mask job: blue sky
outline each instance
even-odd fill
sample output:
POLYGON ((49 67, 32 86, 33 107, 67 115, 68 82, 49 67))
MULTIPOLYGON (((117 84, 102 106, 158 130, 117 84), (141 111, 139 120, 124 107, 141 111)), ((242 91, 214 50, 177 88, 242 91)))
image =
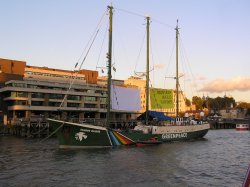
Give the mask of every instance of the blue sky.
MULTIPOLYGON (((169 88, 174 88, 174 79, 164 77, 174 77, 175 55, 174 50, 176 20, 179 19, 180 35, 180 73, 184 75, 181 80, 183 90, 190 99, 192 95, 207 95, 212 97, 230 95, 238 101, 245 101, 250 102, 250 17, 250 0, 205 0, 201 1, 195 0, 131 0, 121 1, 115 0, 111 2, 114 7, 114 45, 113 62, 117 70, 112 77, 119 79, 125 79, 134 74, 134 71, 145 71, 145 20, 144 16, 149 15, 152 21, 150 27, 151 55, 150 62, 153 69, 151 73, 151 82, 154 87, 169 88)), ((99 0, 76 0, 72 1, 60 0, 45 0, 41 1, 27 0, 23 1, 15 0, 2 1, 0 3, 0 58, 20 60, 26 61, 28 65, 41 66, 62 69, 73 69, 82 53, 102 16, 105 12, 111 1, 99 0)), ((107 15, 101 25, 102 27, 82 68, 95 70, 96 66, 104 67, 106 62, 105 55, 107 51, 107 39, 105 35, 107 28, 107 15)), ((103 75, 100 69, 96 69, 103 75)))

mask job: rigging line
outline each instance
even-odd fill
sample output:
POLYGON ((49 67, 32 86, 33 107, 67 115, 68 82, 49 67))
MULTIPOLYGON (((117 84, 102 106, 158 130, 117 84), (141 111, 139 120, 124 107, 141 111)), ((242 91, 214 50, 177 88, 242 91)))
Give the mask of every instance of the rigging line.
POLYGON ((116 43, 113 41, 112 49, 112 53, 113 63, 111 65, 113 72, 114 70, 112 78, 115 78, 116 72, 114 69, 115 69, 115 62, 116 64, 115 53, 116 51, 115 50, 116 46, 115 48, 116 43))
MULTIPOLYGON (((102 16, 95 30, 96 30, 98 31, 94 32, 87 44, 84 50, 77 61, 77 64, 74 66, 76 67, 78 63, 82 57, 84 53, 89 45, 92 39, 92 43, 91 43, 89 48, 80 66, 78 71, 76 72, 74 77, 73 78, 73 80, 69 82, 69 87, 65 95, 64 96, 63 100, 61 102, 59 107, 58 108, 59 111, 61 107, 62 109, 62 106, 68 94, 71 89, 72 86, 75 81, 84 61, 85 61, 87 54, 88 56, 89 51, 92 46, 95 39, 100 29, 101 25, 102 22, 104 17, 107 13, 107 9, 102 16)), ((73 76, 73 72, 72 75, 73 76)))
MULTIPOLYGON (((119 51, 117 50, 118 48, 121 49, 122 53, 121 55, 125 56, 121 59, 124 59, 126 62, 127 63, 131 62, 128 57, 129 57, 127 50, 124 44, 125 44, 124 39, 125 39, 127 38, 123 36, 125 35, 122 35, 119 29, 120 29, 118 25, 116 24, 118 23, 114 23, 113 26, 113 27, 116 32, 115 33, 116 35, 115 36, 117 40, 115 41, 114 39, 114 45, 116 45, 117 47, 115 47, 113 46, 113 50, 114 51, 113 55, 114 56, 113 58, 117 57, 115 52, 114 50, 115 50, 119 51), (119 46, 116 44, 120 44, 119 46), (117 41, 119 42, 116 42, 117 41)), ((114 58, 114 64, 115 66, 116 61, 114 58)), ((133 73, 132 71, 131 76, 133 73)), ((127 65, 129 65, 128 63, 127 65)))
POLYGON ((183 80, 183 84, 185 92, 188 93, 188 92, 192 95, 194 95, 194 89, 192 89, 192 87, 190 83, 191 78, 190 75, 188 67, 188 60, 185 56, 185 51, 182 43, 180 43, 180 50, 181 58, 183 63, 181 64, 183 64, 182 68, 185 76, 183 80), (186 88, 191 88, 189 89, 186 88))
POLYGON ((180 92, 183 98, 185 103, 184 104, 186 107, 187 98, 184 94, 184 93, 181 88, 180 84, 179 83, 180 92))
POLYGON ((170 25, 165 23, 153 18, 154 19, 150 19, 153 21, 159 24, 163 25, 172 29, 174 29, 176 28, 170 25))
MULTIPOLYGON (((158 53, 154 53, 153 49, 152 45, 153 47, 153 42, 151 42, 151 37, 153 34, 151 34, 150 37, 150 49, 152 50, 150 50, 152 62, 153 62, 153 66, 151 71, 153 71, 153 85, 155 82, 155 71, 152 70, 159 69, 160 69, 160 67, 156 67, 155 69, 155 66, 159 63, 155 63, 156 61, 155 62, 155 57, 156 57, 158 61, 156 62, 160 62, 158 53)), ((150 32, 152 33, 152 31, 150 32)), ((159 65, 161 65, 160 63, 159 65)))
POLYGON ((145 18, 147 16, 139 14, 134 12, 123 9, 122 9, 115 7, 114 8, 114 9, 124 12, 129 13, 127 14, 135 15, 136 16, 145 18))
MULTIPOLYGON (((89 44, 94 36, 95 34, 95 33, 94 31, 90 38, 88 42, 80 56, 77 61, 78 62, 79 62, 83 55, 87 49, 87 48, 89 45, 89 44)), ((101 23, 102 23, 105 16, 106 14, 107 16, 107 9, 103 14, 95 29, 95 31, 100 29, 101 25, 101 23)))
POLYGON ((146 35, 146 31, 145 31, 141 45, 138 56, 137 57, 135 66, 134 71, 135 73, 135 69, 136 70, 139 59, 139 57, 140 57, 143 46, 145 39, 146 35))
MULTIPOLYGON (((183 52, 185 56, 184 58, 188 60, 185 61, 187 61, 187 65, 192 77, 191 79, 194 85, 195 84, 197 83, 194 81, 195 79, 195 77, 193 73, 188 59, 186 54, 186 50, 185 50, 183 42, 181 38, 180 37, 180 42, 183 52)), ((195 92, 198 93, 198 91, 196 87, 195 88, 195 92)))
MULTIPOLYGON (((130 11, 123 9, 119 9, 121 8, 114 7, 114 9, 116 9, 120 11, 126 12, 126 13, 140 17, 144 17, 143 18, 147 17, 147 16, 140 14, 130 11)), ((175 27, 170 25, 171 24, 167 24, 151 17, 151 21, 154 21, 160 24, 168 27, 172 29, 175 29, 175 27)))
MULTIPOLYGON (((173 44, 174 42, 173 47, 171 51, 168 63, 166 67, 165 75, 169 74, 168 73, 169 68, 170 70, 170 64, 173 57, 175 46, 175 42, 174 40, 173 44)), ((164 79, 164 89, 165 87, 165 80, 167 79, 164 79)))
POLYGON ((185 48, 182 40, 180 36, 181 49, 182 48, 184 54, 184 58, 188 60, 186 60, 187 62, 187 64, 189 69, 192 76, 193 78, 194 76, 194 75, 191 68, 189 61, 187 57, 185 48))
POLYGON ((97 63, 96 66, 96 70, 100 59, 101 54, 104 44, 104 42, 106 38, 109 24, 107 24, 107 25, 104 36, 102 42, 100 50, 98 57, 97 63))
MULTIPOLYGON (((149 38, 150 44, 150 49, 152 50, 150 50, 152 62, 154 63, 152 63, 153 65, 151 72, 153 70, 154 70, 155 67, 154 57, 152 47, 151 37, 149 38)), ((153 71, 153 79, 152 84, 154 85, 155 78, 154 80, 155 77, 154 76, 154 71, 153 71)))
POLYGON ((41 140, 40 142, 42 142, 46 140, 56 133, 64 124, 66 122, 63 121, 62 125, 61 125, 54 131, 48 136, 41 140))
MULTIPOLYGON (((183 45, 183 44, 181 41, 179 46, 180 48, 180 54, 181 60, 179 61, 183 62, 182 65, 184 66, 181 66, 182 70, 184 73, 184 75, 189 75, 189 73, 185 70, 189 68, 185 68, 187 64, 187 61, 185 57, 185 51, 183 45)), ((186 93, 188 92, 186 88, 187 87, 186 84, 187 80, 186 82, 186 76, 183 80, 184 89, 186 93)), ((184 94, 183 89, 182 91, 180 84, 179 87, 183 93, 182 94, 184 98, 184 94)), ((193 96, 193 90, 191 89, 189 91, 193 96)), ((192 88, 191 86, 190 84, 190 88, 192 88)), ((184 100, 186 100, 185 97, 184 100)))
POLYGON ((96 38, 98 33, 99 33, 100 28, 99 28, 96 33, 87 51, 85 56, 82 61, 78 69, 78 71, 76 71, 75 76, 74 76, 72 81, 70 81, 70 84, 68 89, 65 95, 64 96, 64 97, 58 109, 59 110, 62 106, 68 94, 71 89, 71 88, 75 81, 80 70, 81 70, 82 66, 86 59, 93 44, 96 38))
MULTIPOLYGON (((186 75, 185 74, 185 72, 187 76, 187 73, 185 71, 185 58, 182 52, 182 46, 179 45, 179 55, 180 53, 179 57, 180 55, 179 66, 179 70, 180 68, 183 73, 181 75, 181 72, 179 72, 179 78, 182 76, 186 75)), ((185 88, 185 77, 182 79, 184 83, 184 91, 186 87, 185 88)), ((178 80, 181 82, 181 79, 178 80)))

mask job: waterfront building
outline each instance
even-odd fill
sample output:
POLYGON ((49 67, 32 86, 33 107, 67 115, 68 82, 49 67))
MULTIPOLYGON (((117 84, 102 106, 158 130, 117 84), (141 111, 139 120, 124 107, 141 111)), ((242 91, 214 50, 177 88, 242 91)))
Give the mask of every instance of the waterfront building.
MULTIPOLYGON (((126 85, 135 86, 139 88, 140 89, 141 107, 141 112, 144 112, 146 109, 146 95, 145 91, 146 85, 146 80, 143 79, 139 77, 132 76, 125 80, 124 83, 126 85)), ((152 109, 151 104, 153 103, 149 102, 149 109, 152 110, 162 112, 169 116, 175 116, 176 108, 176 91, 172 89, 173 93, 172 99, 173 103, 173 107, 167 108, 160 108, 152 109)), ((186 111, 191 109, 190 107, 186 106, 185 100, 185 96, 183 92, 184 91, 179 91, 179 110, 182 114, 183 113, 186 111)))
MULTIPOLYGON (((53 117, 60 119, 65 118, 69 118, 77 120, 92 119, 106 119, 107 85, 107 76, 98 77, 98 71, 87 70, 73 71, 33 66, 27 65, 25 61, 21 61, 5 59, 0 59, 0 92, 1 118, 10 122, 16 119, 29 118, 34 116, 53 117), (71 81, 75 81, 70 90, 68 90, 71 81)), ((123 109, 121 105, 125 98, 120 96, 120 101, 117 101, 118 95, 114 95, 116 99, 112 100, 114 108, 112 111, 111 118, 115 120, 135 119, 139 114, 144 112, 146 108, 145 100, 146 96, 145 90, 146 80, 132 76, 125 80, 112 79, 112 85, 115 87, 114 92, 119 92, 122 88, 132 89, 132 92, 126 92, 130 94, 135 94, 134 89, 139 91, 139 106, 131 107, 123 109), (120 102, 120 107, 115 104, 120 102)), ((176 94, 175 90, 173 90, 173 108, 160 108, 152 109, 151 104, 149 104, 149 109, 162 112, 170 116, 175 116, 176 106, 175 100, 176 94)), ((183 92, 179 92, 179 105, 180 113, 190 109, 185 106, 185 97, 183 92)), ((131 95, 127 101, 122 104, 128 104, 131 99, 131 95)))
POLYGON ((145 93, 146 87, 146 80, 143 79, 138 77, 132 76, 130 77, 126 80, 124 80, 124 84, 130 86, 135 86, 139 88, 140 92, 140 102, 141 108, 140 112, 143 113, 146 109, 146 91, 145 93))
MULTIPOLYGON (((2 118, 7 119, 8 122, 15 121, 15 119, 25 118, 29 118, 33 116, 37 116, 52 117, 60 119, 69 118, 79 120, 83 120, 87 118, 96 119, 105 119, 106 117, 107 88, 106 84, 99 84, 101 79, 98 76, 98 71, 87 70, 73 71, 56 69, 45 67, 39 67, 26 65, 26 62, 22 61, 4 59, 0 59, 0 101, 2 113, 2 118), (74 82, 69 90, 71 80, 74 82)), ((138 111, 112 110, 111 117, 112 120, 134 119, 138 111)))
POLYGON ((241 119, 245 118, 246 110, 241 110, 237 108, 226 108, 228 109, 223 109, 219 110, 220 115, 221 113, 222 118, 228 119, 243 118, 241 119))

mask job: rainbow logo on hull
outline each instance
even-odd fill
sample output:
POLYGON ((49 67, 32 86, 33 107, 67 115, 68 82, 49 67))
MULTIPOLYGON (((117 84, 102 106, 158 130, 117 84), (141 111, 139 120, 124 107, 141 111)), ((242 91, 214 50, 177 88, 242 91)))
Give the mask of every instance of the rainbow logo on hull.
POLYGON ((135 142, 121 134, 117 131, 111 130, 113 131, 108 131, 111 141, 113 146, 126 145, 131 145, 135 144, 135 142))

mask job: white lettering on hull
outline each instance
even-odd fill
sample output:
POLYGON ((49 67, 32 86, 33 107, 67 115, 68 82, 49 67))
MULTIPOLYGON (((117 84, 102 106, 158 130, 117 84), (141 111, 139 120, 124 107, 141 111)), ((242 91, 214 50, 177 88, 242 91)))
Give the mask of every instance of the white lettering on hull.
POLYGON ((92 130, 88 129, 80 129, 81 132, 86 132, 99 133, 102 131, 98 130, 90 129, 92 130))
POLYGON ((183 138, 187 138, 187 133, 171 133, 169 134, 162 134, 162 139, 168 139, 183 138))

